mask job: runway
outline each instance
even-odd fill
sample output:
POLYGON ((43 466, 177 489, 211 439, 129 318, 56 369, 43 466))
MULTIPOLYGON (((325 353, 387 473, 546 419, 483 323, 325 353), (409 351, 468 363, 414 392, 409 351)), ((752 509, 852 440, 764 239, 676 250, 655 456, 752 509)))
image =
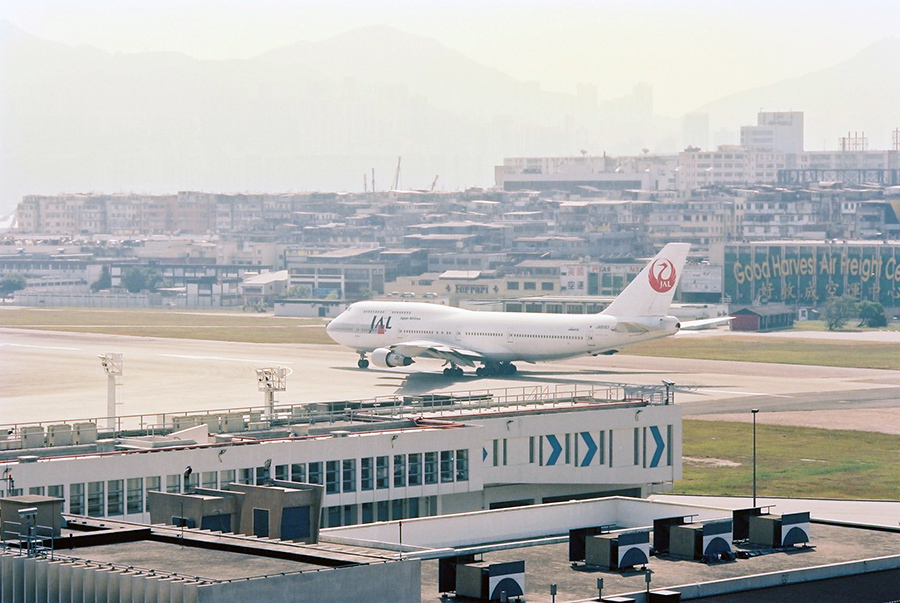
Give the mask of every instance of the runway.
POLYGON ((639 385, 663 388, 663 379, 675 382, 675 399, 687 415, 739 417, 751 409, 794 416, 800 411, 819 411, 808 416, 851 410, 856 411, 858 428, 880 430, 893 420, 900 431, 900 371, 822 367, 644 357, 622 355, 580 358, 567 361, 533 365, 518 363, 519 373, 512 377, 476 377, 473 371, 458 379, 442 376, 440 362, 424 360, 404 369, 357 369, 354 351, 334 345, 255 344, 91 334, 0 328, 0 424, 65 421, 106 415, 107 379, 97 355, 114 351, 124 355, 124 374, 119 389, 120 415, 233 408, 263 405, 263 396, 257 389, 255 368, 283 366, 291 370, 286 391, 275 394, 279 405, 367 398, 384 395, 510 388, 545 384, 550 386, 639 385), (859 409, 879 409, 878 413, 859 413, 859 409))

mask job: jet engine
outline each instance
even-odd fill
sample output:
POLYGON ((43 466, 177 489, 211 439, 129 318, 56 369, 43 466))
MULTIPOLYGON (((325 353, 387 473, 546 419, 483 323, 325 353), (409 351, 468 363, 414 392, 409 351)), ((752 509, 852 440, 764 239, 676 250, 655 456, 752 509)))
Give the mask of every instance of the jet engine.
POLYGON ((376 348, 371 354, 371 361, 377 366, 385 368, 391 368, 401 366, 409 366, 415 361, 411 358, 394 352, 387 348, 376 348))

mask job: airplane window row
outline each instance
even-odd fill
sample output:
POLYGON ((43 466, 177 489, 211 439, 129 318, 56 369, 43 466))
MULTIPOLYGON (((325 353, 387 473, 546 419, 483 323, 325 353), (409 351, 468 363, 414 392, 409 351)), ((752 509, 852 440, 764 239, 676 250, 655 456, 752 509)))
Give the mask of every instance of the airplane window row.
POLYGON ((575 340, 580 340, 583 338, 579 336, 563 335, 551 335, 529 334, 514 334, 515 337, 528 338, 556 339, 575 340))

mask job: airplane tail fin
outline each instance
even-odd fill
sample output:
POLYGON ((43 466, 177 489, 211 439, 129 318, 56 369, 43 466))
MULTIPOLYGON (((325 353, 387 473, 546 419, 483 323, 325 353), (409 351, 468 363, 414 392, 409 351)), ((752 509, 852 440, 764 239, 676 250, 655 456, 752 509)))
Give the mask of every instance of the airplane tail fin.
POLYGON ((690 248, 689 243, 668 243, 607 308, 601 314, 620 316, 658 316, 667 315, 690 248))

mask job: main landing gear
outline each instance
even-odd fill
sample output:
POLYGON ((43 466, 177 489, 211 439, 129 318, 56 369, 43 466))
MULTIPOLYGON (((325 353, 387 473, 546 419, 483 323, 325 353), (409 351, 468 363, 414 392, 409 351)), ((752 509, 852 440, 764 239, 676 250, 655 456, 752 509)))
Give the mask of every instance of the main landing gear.
POLYGON ((476 369, 476 375, 481 376, 494 376, 498 375, 507 376, 511 376, 517 373, 517 367, 511 363, 505 362, 497 364, 487 364, 476 369))
POLYGON ((360 353, 360 357, 357 364, 360 369, 365 369, 369 367, 369 362, 367 358, 366 360, 365 353, 360 353))
POLYGON ((451 366, 443 369, 444 376, 451 377, 458 377, 456 378, 462 377, 464 373, 462 368, 455 365, 451 365, 451 366))

